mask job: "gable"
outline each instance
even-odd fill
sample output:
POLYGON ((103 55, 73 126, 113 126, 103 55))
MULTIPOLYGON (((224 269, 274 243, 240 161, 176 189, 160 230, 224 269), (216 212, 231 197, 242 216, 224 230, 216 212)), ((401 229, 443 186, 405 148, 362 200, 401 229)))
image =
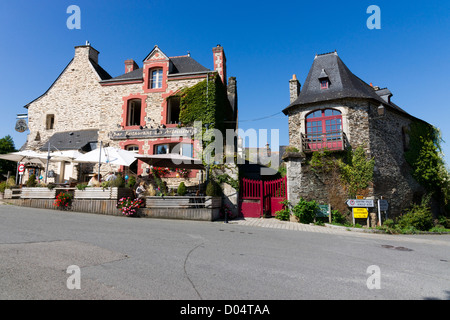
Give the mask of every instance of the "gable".
POLYGON ((145 62, 165 60, 169 60, 168 56, 164 54, 160 48, 156 45, 155 46, 153 49, 146 57, 143 61, 145 62))

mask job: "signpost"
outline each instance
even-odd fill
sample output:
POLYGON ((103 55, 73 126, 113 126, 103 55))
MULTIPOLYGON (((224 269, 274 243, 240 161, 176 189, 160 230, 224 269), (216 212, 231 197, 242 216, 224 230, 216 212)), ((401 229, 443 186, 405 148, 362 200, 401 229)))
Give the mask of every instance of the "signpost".
POLYGON ((348 206, 352 208, 353 222, 354 225, 355 223, 355 218, 364 218, 368 219, 368 208, 372 208, 375 207, 374 200, 366 199, 348 199, 346 203, 347 205, 348 206))
POLYGON ((379 224, 381 227, 381 211, 386 212, 388 209, 389 205, 387 200, 380 199, 377 201, 378 209, 378 216, 379 224))
POLYGON ((25 170, 25 163, 21 162, 22 163, 19 163, 18 167, 18 171, 19 175, 23 175, 25 170))
POLYGON ((358 218, 367 219, 368 217, 368 209, 366 208, 353 208, 353 216, 354 218, 358 218))
POLYGON ((316 212, 316 217, 322 217, 320 218, 328 217, 329 219, 330 224, 331 222, 331 205, 327 204, 328 205, 319 205, 319 209, 317 213, 316 212))
POLYGON ((374 200, 362 199, 348 199, 346 203, 349 207, 354 208, 370 208, 375 207, 374 202, 374 200))

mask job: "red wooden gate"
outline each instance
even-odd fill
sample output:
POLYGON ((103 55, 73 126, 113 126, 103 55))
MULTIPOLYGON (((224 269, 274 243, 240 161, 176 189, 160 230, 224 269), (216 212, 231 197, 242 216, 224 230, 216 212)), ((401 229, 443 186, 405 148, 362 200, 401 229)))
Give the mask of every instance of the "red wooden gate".
POLYGON ((274 216, 275 212, 281 210, 283 206, 280 202, 287 198, 286 177, 279 179, 270 181, 254 180, 243 178, 240 187, 240 214, 245 217, 261 217, 265 214, 274 216))

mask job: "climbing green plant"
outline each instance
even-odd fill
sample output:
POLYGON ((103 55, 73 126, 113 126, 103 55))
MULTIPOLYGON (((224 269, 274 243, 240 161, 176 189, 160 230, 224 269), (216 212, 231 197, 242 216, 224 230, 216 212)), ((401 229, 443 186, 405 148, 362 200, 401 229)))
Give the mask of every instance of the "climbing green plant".
POLYGON ((428 193, 432 195, 448 206, 450 205, 450 176, 444 160, 441 147, 442 139, 440 131, 436 128, 428 124, 421 121, 413 121, 408 129, 409 141, 408 147, 405 153, 405 160, 409 163, 413 170, 413 177, 426 189, 428 193))
POLYGON ((206 130, 205 124, 209 125, 208 129, 218 129, 224 133, 224 131, 227 127, 227 121, 232 121, 232 112, 227 95, 226 88, 222 82, 221 78, 215 72, 207 75, 208 78, 191 87, 183 89, 179 94, 181 98, 180 101, 180 120, 183 126, 192 126, 195 121, 201 121, 203 125, 203 134, 206 130))
POLYGON ((341 175, 341 179, 350 197, 354 197, 359 193, 365 190, 369 187, 373 180, 373 175, 375 160, 372 158, 368 158, 363 147, 360 146, 354 150, 350 151, 350 153, 347 162, 340 161, 339 163, 341 175))

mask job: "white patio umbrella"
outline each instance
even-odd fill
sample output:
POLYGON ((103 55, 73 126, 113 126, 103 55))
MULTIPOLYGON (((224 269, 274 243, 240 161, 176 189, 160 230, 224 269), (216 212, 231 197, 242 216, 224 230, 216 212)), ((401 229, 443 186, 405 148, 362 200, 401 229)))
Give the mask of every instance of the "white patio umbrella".
POLYGON ((30 150, 23 150, 25 151, 21 151, 5 154, 0 154, 0 159, 18 162, 20 162, 35 163, 44 165, 47 158, 47 154, 43 154, 30 150))
POLYGON ((136 160, 135 153, 121 149, 116 148, 112 147, 108 147, 104 148, 101 147, 94 150, 84 154, 74 159, 74 162, 89 163, 104 163, 108 164, 117 165, 129 166, 136 160))
MULTIPOLYGON (((40 165, 44 166, 46 162, 47 156, 48 155, 40 153, 30 150, 22 150, 24 151, 20 151, 6 154, 0 154, 0 159, 12 161, 19 163, 22 162, 27 163, 31 163, 40 165)), ((16 183, 18 183, 18 173, 16 170, 16 183)))
POLYGON ((50 153, 51 161, 72 161, 79 157, 83 155, 83 154, 76 150, 65 150, 63 151, 57 151, 50 153))

